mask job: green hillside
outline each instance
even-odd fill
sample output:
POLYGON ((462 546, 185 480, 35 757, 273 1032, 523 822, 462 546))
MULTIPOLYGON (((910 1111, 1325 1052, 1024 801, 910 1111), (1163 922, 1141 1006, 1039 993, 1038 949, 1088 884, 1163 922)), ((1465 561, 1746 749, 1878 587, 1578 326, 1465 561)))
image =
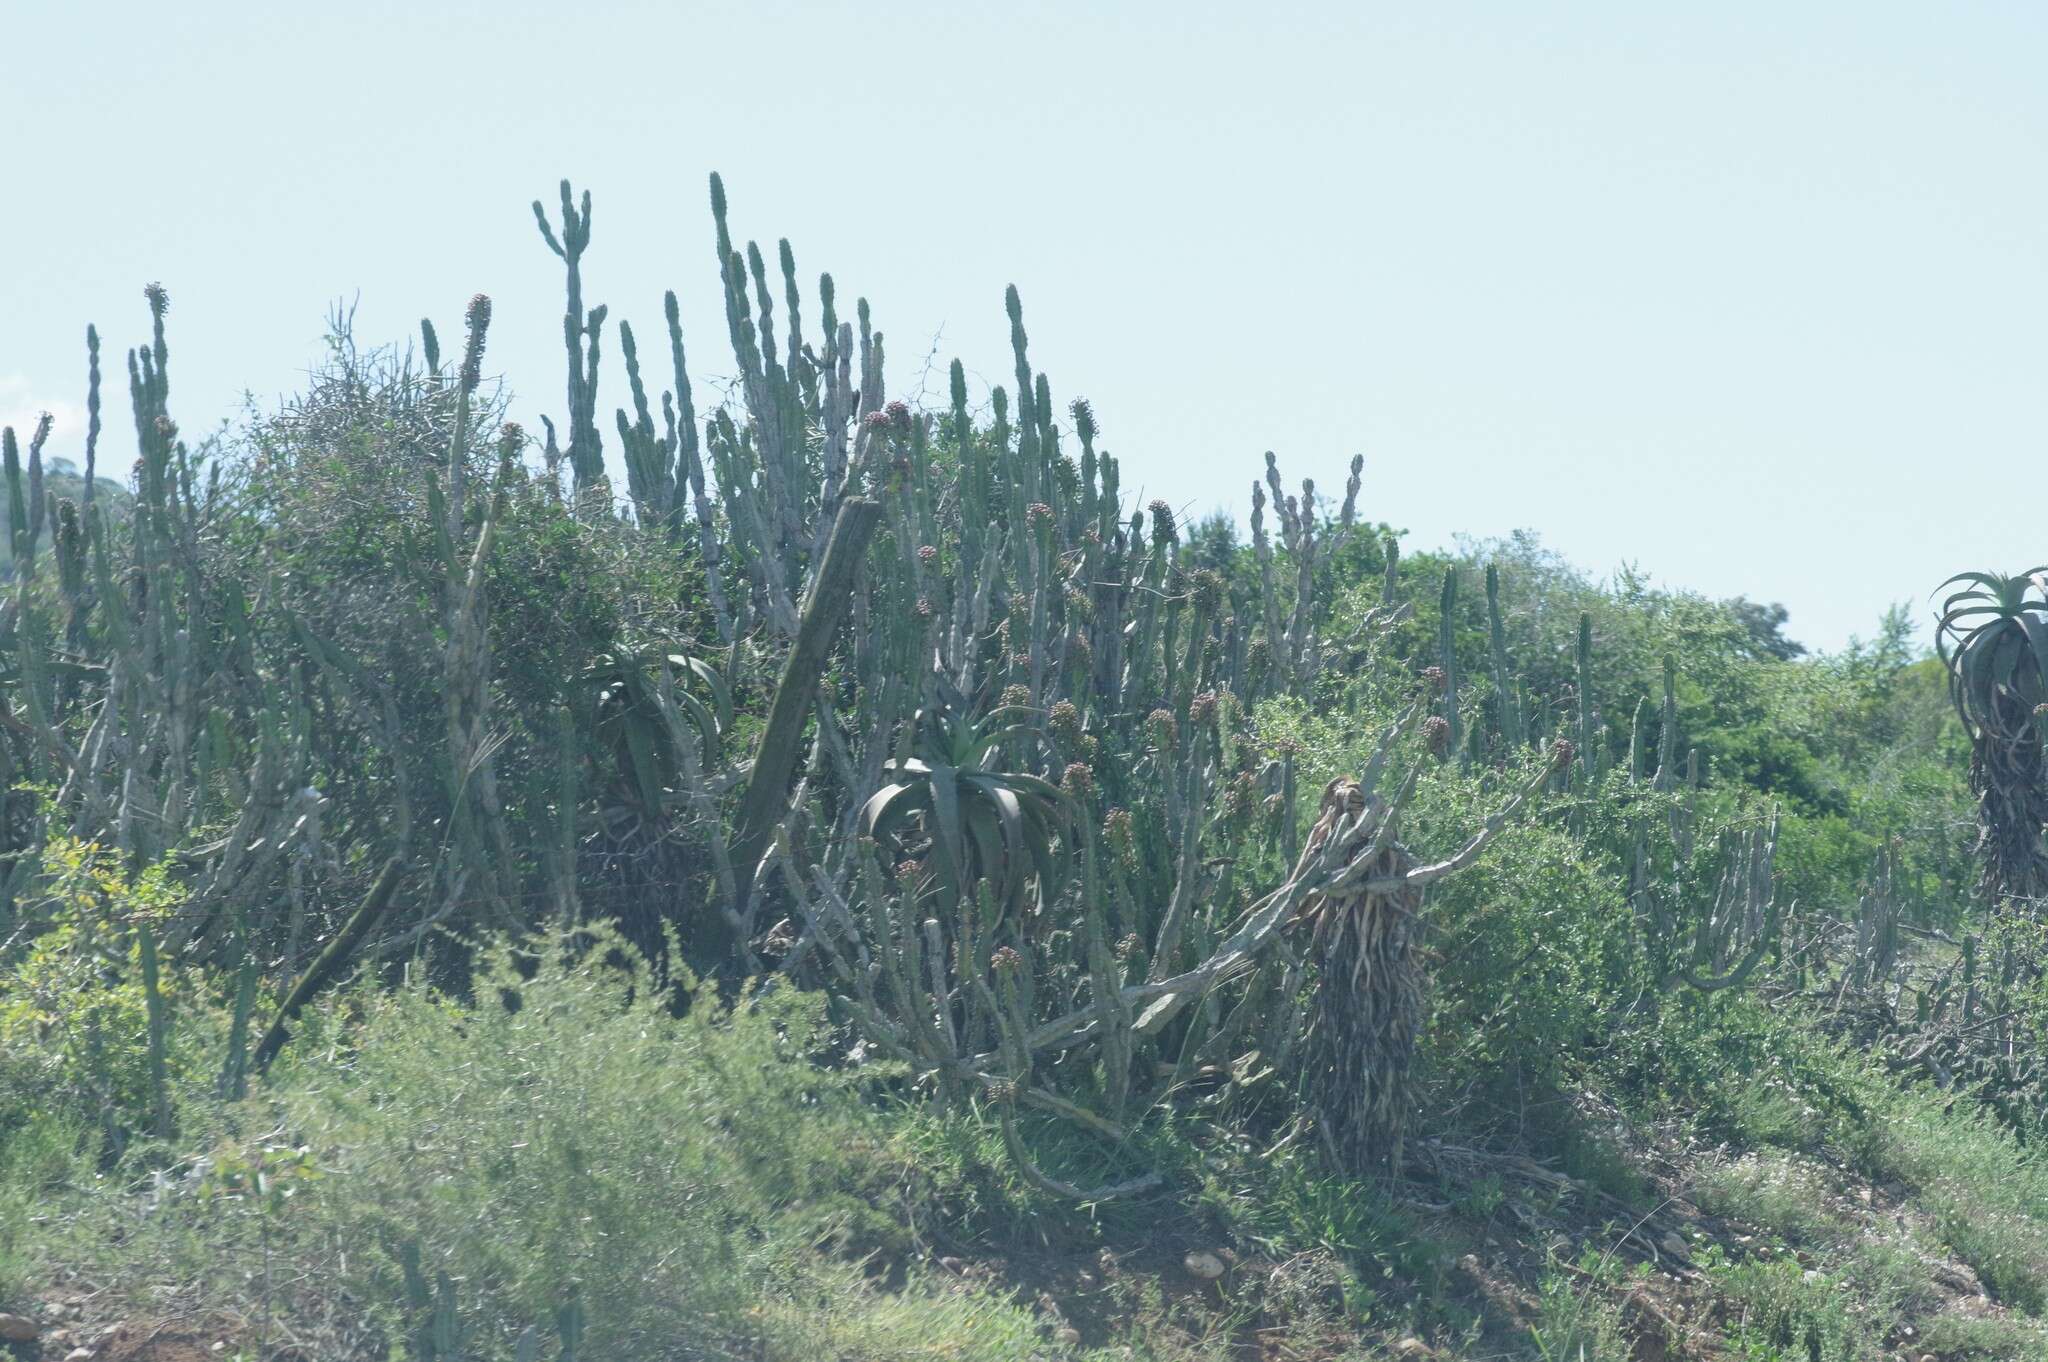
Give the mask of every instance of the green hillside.
POLYGON ((1246 522, 1125 495, 1112 404, 1056 394, 1010 290, 1014 372, 982 402, 959 363, 936 410, 896 402, 874 313, 734 232, 717 178, 710 192, 727 336, 684 336, 674 294, 650 332, 585 301, 589 195, 534 207, 564 287, 568 407, 527 432, 482 380, 492 301, 388 350, 340 337, 302 394, 202 447, 180 438, 167 296, 152 284, 131 360, 139 412, 132 493, 29 458, 30 432, 8 433, 11 550, 0 638, 0 1345, 21 1359, 1308 1359, 2025 1358, 2048 1356, 2048 1164, 2043 1164, 2048 881, 2048 576, 1985 574, 1947 586, 1941 652, 1925 651, 1903 606, 1842 653, 1808 654, 1781 608, 1586 574, 1526 534, 1449 553, 1407 543, 1357 460, 1254 465, 1246 522), (723 401, 693 375, 717 339, 738 375, 723 401))

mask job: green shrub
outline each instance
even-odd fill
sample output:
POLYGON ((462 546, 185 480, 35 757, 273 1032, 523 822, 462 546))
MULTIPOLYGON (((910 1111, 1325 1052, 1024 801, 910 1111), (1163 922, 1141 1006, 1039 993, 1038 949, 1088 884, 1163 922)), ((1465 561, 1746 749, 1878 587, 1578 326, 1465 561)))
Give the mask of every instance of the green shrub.
POLYGON ((2048 1334, 2034 1321, 2005 1316, 1967 1313, 1953 1309, 1934 1316, 1919 1329, 1915 1344, 1922 1352, 1944 1357, 2009 1360, 2016 1362, 2040 1358, 2048 1347, 2048 1334))
MULTIPOLYGON (((149 1002, 140 955, 144 930, 161 931, 184 898, 164 863, 131 873, 118 854, 97 844, 61 838, 42 848, 43 889, 24 907, 24 926, 11 958, 0 958, 6 981, 0 988, 0 1141, 14 1128, 41 1121, 99 1130, 104 1154, 117 1154, 131 1135, 150 1125, 157 1099, 152 1077, 149 1002)), ((157 985, 164 1012, 164 1102, 174 1106, 183 1092, 207 1087, 220 1054, 220 1013, 191 976, 166 964, 157 985)))
POLYGON ((1871 1318, 1831 1275, 1804 1268, 1794 1259, 1744 1262, 1722 1270, 1716 1284, 1733 1302, 1738 1315, 1730 1330, 1730 1340, 1740 1357, 1760 1362, 1865 1362, 1879 1354, 1891 1317, 1871 1318))
POLYGON ((1023 1357, 1042 1342, 1037 1324, 992 1298, 928 1282, 911 1264, 901 1289, 889 1294, 870 1282, 857 1264, 903 1264, 897 1189, 917 1181, 873 1107, 862 1101, 868 1077, 813 1064, 822 1005, 816 997, 777 987, 757 990, 730 1007, 700 994, 680 1019, 644 964, 611 942, 569 961, 555 946, 538 953, 487 952, 477 979, 476 1004, 461 1005, 418 984, 347 995, 336 1007, 360 1011, 360 1021, 345 1032, 329 1023, 323 1044, 289 1051, 266 1092, 228 1113, 217 1144, 160 1182, 161 1204, 137 1218, 120 1192, 101 1190, 80 1200, 61 1248, 74 1262, 131 1285, 201 1283, 210 1306, 241 1304, 251 1319, 351 1302, 383 1340, 404 1340, 422 1325, 408 1279, 447 1279, 476 1357, 504 1357, 528 1326, 551 1329, 558 1310, 577 1301, 584 1319, 583 1356, 668 1356, 752 1350, 766 1357, 1023 1357), (295 1300, 281 1281, 318 1282, 326 1306, 295 1300))
POLYGON ((1626 1362, 1635 1355, 1623 1330, 1620 1308, 1610 1290, 1622 1274, 1611 1260, 1589 1252, 1573 1270, 1554 1265, 1541 1280, 1538 1299, 1538 1320, 1531 1330, 1531 1340, 1543 1362, 1626 1362))

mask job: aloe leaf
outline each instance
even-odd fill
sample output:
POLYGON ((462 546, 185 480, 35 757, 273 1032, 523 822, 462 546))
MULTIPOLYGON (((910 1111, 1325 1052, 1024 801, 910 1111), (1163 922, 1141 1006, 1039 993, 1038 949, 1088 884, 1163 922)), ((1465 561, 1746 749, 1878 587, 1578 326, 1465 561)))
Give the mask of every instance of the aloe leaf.
POLYGON ((893 783, 879 789, 862 807, 857 823, 861 836, 877 840, 889 834, 908 812, 908 797, 913 787, 903 783, 893 783))

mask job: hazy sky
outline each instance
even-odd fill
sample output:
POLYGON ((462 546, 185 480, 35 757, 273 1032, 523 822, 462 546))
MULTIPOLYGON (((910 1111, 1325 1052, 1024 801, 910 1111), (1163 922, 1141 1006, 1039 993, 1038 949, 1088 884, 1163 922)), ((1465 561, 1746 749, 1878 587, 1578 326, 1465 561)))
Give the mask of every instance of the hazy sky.
MULTIPOLYGON (((562 410, 561 275, 527 208, 567 174, 596 197, 587 295, 658 338, 663 288, 678 289, 699 382, 729 371, 704 183, 722 169, 742 236, 792 240, 805 279, 829 268, 844 298, 867 295, 889 340, 891 388, 942 403, 947 358, 1000 383, 1010 371, 1002 288, 1014 281, 1057 401, 1090 397, 1129 487, 1192 508, 1243 511, 1264 450, 1334 490, 1353 451, 1368 460, 1362 507, 1429 546, 1526 527, 1589 570, 1635 562, 1665 583, 1786 603, 1795 637, 1831 649, 1963 567, 2030 567, 2048 546, 2048 4, 1851 3, 1017 4, 338 4, 0 0, 0 123, 7 151, 0 243, 0 422, 58 413, 52 452, 75 456, 81 441, 85 323, 100 325, 111 363, 147 332, 140 285, 158 278, 171 290, 172 408, 189 435, 234 412, 244 389, 269 404, 316 360, 329 305, 359 296, 358 337, 402 341, 429 314, 452 349, 473 291, 496 300, 489 368, 506 375, 526 423, 562 410)), ((102 459, 118 476, 133 451, 124 383, 112 384, 102 459)), ((601 415, 624 400, 613 341, 601 415)))

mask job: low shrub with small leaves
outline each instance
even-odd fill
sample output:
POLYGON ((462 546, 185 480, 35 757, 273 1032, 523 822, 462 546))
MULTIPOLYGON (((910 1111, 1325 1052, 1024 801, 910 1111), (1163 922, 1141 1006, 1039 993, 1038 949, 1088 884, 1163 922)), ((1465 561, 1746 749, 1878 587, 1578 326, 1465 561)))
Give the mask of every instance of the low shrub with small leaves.
MULTIPOLYGON (((323 1044, 298 1051, 260 1096, 218 1112, 214 1141, 148 1179, 158 1189, 141 1205, 114 1178, 71 1187, 55 1202, 65 1222, 43 1234, 36 1253, 137 1292, 193 1293, 257 1319, 354 1301, 368 1325, 355 1340, 369 1350, 413 1337, 422 1320, 407 1308, 409 1275, 450 1282, 463 1335, 477 1357, 510 1357, 519 1336, 575 1303, 582 1321, 582 1357, 717 1356, 911 1358, 951 1352, 978 1359, 1026 1358, 1044 1339, 1036 1321, 996 1299, 915 1276, 888 1292, 866 1281, 858 1265, 866 1253, 901 1258, 905 1219, 892 1208, 919 1176, 863 1091, 874 1075, 816 1065, 820 1000, 783 987, 751 991, 729 1007, 706 991, 678 1018, 654 976, 621 944, 583 941, 573 958, 559 942, 485 955, 468 1005, 419 985, 342 995, 323 1044), (318 1304, 287 1282, 320 1283, 318 1304)), ((337 1325, 319 1318, 301 1322, 311 1333, 337 1325)))

